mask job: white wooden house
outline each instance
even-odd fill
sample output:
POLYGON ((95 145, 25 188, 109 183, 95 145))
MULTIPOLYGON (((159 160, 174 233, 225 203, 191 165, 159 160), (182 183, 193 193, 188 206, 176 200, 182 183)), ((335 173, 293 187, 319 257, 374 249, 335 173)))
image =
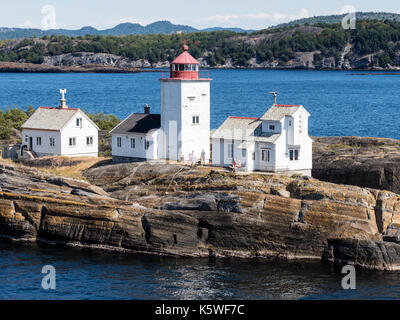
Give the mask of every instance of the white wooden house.
POLYGON ((33 151, 34 155, 39 157, 48 155, 77 156, 89 156, 98 157, 98 127, 82 110, 73 108, 68 108, 64 96, 67 90, 61 90, 62 96, 60 107, 51 108, 47 107, 39 107, 35 112, 22 126, 22 141, 28 151, 33 151))
POLYGON ((146 106, 144 114, 131 114, 110 132, 112 136, 112 150, 113 160, 117 162, 125 162, 135 160, 153 160, 159 158, 158 151, 158 145, 160 138, 160 114, 150 114, 150 107, 146 106))
POLYGON ((287 172, 296 172, 311 176, 312 164, 312 140, 308 133, 308 119, 310 114, 303 106, 274 104, 261 118, 235 117, 230 117, 212 134, 212 164, 216 166, 231 167, 235 163, 241 170, 250 171, 287 172))

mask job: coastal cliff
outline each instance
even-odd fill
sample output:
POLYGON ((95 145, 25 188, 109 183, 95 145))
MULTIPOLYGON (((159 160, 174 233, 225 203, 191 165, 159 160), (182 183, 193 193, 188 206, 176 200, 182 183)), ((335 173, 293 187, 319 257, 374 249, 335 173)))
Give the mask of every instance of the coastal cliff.
POLYGON ((323 259, 328 261, 347 262, 368 268, 382 270, 395 270, 400 268, 400 245, 396 243, 399 234, 400 218, 400 197, 394 193, 351 186, 336 185, 305 177, 289 177, 266 174, 243 175, 205 167, 192 167, 175 164, 142 163, 122 164, 100 164, 83 172, 88 182, 58 177, 35 169, 5 163, 0 163, 0 237, 7 240, 53 243, 120 251, 193 257, 239 257, 248 258, 259 257, 279 259, 323 259), (377 258, 360 260, 364 255, 358 255, 361 249, 372 254, 377 258))

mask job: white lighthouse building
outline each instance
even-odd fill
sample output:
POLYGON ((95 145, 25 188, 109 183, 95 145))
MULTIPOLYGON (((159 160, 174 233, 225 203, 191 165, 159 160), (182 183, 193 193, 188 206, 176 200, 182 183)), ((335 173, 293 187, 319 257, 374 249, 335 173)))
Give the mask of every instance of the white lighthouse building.
POLYGON ((208 163, 210 159, 210 79, 207 71, 199 71, 199 62, 189 54, 187 45, 183 45, 183 52, 171 63, 169 72, 163 73, 160 80, 161 86, 161 115, 151 114, 148 106, 143 114, 132 114, 111 131, 112 139, 112 152, 114 160, 121 161, 164 159, 177 160, 201 160, 208 163))
POLYGON ((198 159, 203 158, 207 163, 210 158, 210 79, 207 73, 203 78, 200 74, 199 69, 199 62, 188 53, 188 46, 184 45, 183 48, 184 52, 171 63, 169 76, 165 78, 160 78, 161 86, 161 120, 162 138, 163 142, 161 145, 165 149, 161 150, 161 158, 175 160, 187 159, 192 156, 198 159))

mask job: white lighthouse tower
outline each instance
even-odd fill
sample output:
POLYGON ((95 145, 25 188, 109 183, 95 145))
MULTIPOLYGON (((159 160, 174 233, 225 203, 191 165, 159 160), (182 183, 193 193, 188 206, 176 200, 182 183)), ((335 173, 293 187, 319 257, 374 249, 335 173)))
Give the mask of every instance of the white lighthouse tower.
POLYGON ((168 76, 161 78, 161 129, 162 134, 159 152, 160 158, 173 160, 202 159, 208 162, 210 158, 210 79, 207 71, 199 72, 199 62, 188 53, 188 46, 184 44, 183 48, 184 52, 171 63, 170 70, 168 76))

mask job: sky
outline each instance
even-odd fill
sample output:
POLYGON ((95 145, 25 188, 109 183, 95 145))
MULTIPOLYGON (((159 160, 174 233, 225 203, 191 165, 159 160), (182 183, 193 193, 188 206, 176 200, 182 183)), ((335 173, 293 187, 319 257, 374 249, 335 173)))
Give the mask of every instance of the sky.
POLYGON ((0 0, 0 27, 18 27, 48 29, 48 26, 71 29, 78 29, 84 26, 92 26, 102 30, 124 22, 140 23, 144 25, 161 20, 168 20, 176 24, 189 25, 199 29, 211 27, 240 27, 246 29, 260 29, 299 18, 342 13, 345 6, 352 6, 358 11, 382 11, 400 13, 400 0, 346 0, 325 1, 309 0, 296 1, 282 0, 190 0, 84 0, 20 0, 14 1, 0 0))

